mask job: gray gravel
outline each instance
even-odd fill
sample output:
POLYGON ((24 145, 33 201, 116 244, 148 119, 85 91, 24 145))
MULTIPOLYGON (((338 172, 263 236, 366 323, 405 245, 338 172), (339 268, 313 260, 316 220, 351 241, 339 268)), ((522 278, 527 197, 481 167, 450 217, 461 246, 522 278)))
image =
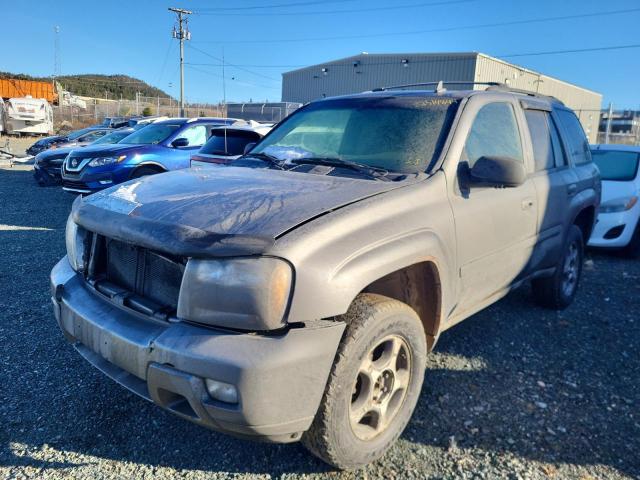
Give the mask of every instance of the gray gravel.
POLYGON ((543 310, 534 305, 526 287, 445 333, 430 361, 420 404, 401 440, 382 460, 359 472, 337 473, 307 454, 301 446, 257 444, 236 440, 183 421, 134 396, 89 366, 63 339, 51 314, 47 273, 64 252, 64 224, 73 198, 56 188, 37 188, 27 168, 0 169, 0 346, 0 477, 17 478, 282 478, 406 478, 605 479, 640 478, 640 316, 640 264, 612 254, 590 253, 577 302, 562 314, 543 310))

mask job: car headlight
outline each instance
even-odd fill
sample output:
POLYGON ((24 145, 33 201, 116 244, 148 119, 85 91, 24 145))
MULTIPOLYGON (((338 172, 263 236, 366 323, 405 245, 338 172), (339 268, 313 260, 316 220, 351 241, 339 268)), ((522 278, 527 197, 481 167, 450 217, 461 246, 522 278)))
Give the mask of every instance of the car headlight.
POLYGON ((629 210, 635 206, 638 201, 638 196, 632 196, 630 197, 617 199, 606 202, 600 205, 599 209, 599 213, 612 213, 623 212, 629 210))
POLYGON ((293 273, 290 265, 281 259, 268 257, 212 260, 190 259, 187 264, 180 289, 177 313, 178 318, 216 326, 245 330, 260 331, 279 329, 285 325, 285 315, 291 291, 293 273))
POLYGON ((71 266, 75 271, 81 271, 84 269, 85 261, 85 239, 86 231, 78 226, 73 220, 70 214, 66 223, 65 238, 68 259, 71 266))
POLYGON ((90 161, 88 165, 91 167, 96 167, 108 165, 121 162, 126 158, 126 155, 122 155, 117 157, 101 157, 95 158, 90 161))

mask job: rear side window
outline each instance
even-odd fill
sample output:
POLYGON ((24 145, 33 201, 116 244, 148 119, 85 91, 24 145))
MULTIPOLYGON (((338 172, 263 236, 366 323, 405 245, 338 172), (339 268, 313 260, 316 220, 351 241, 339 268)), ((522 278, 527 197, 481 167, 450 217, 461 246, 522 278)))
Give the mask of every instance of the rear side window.
POLYGON ((479 110, 465 143, 465 150, 462 160, 468 162, 469 168, 473 166, 480 157, 488 156, 508 157, 523 162, 523 155, 519 132, 513 108, 510 103, 492 103, 484 106, 479 110))
POLYGON ((557 113, 559 121, 565 132, 567 144, 569 149, 569 155, 573 160, 576 165, 585 164, 591 162, 591 157, 588 142, 583 129, 576 115, 572 111, 558 109, 557 113))
POLYGON ((237 130, 214 129, 210 138, 200 151, 200 153, 218 155, 242 155, 247 144, 256 142, 260 139, 260 135, 254 132, 237 130))
POLYGON ((535 171, 549 170, 555 167, 554 149, 552 144, 548 121, 548 113, 538 110, 525 110, 525 114, 532 142, 535 165, 535 171))

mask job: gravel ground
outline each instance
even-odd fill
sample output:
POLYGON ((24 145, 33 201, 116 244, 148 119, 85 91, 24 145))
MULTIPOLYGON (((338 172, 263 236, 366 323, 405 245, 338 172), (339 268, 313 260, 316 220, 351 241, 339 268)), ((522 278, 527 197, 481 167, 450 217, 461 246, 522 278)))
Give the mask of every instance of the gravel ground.
POLYGON ((614 255, 590 252, 577 302, 562 314, 543 310, 534 305, 525 287, 445 333, 430 360, 420 404, 402 438, 382 460, 358 472, 335 472, 312 457, 299 445, 276 445, 249 443, 211 432, 182 420, 133 395, 89 366, 64 340, 55 323, 50 308, 47 273, 64 252, 64 224, 73 198, 56 188, 35 187, 29 168, 0 169, 0 254, 0 346, 0 478, 70 478, 404 478, 607 479, 640 478, 640 356, 640 264, 614 255))

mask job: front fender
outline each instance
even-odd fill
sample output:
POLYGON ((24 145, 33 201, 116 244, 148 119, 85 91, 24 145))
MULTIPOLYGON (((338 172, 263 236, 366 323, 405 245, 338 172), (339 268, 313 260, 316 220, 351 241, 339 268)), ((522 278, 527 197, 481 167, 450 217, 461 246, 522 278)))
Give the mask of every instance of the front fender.
POLYGON ((455 237, 453 218, 445 192, 444 175, 435 175, 425 181, 377 195, 334 211, 302 226, 278 239, 270 253, 289 260, 295 269, 295 284, 289 312, 289 321, 305 321, 331 317, 344 314, 355 297, 372 283, 391 273, 422 262, 432 262, 437 268, 441 283, 440 318, 445 318, 452 302, 455 282, 455 237))

